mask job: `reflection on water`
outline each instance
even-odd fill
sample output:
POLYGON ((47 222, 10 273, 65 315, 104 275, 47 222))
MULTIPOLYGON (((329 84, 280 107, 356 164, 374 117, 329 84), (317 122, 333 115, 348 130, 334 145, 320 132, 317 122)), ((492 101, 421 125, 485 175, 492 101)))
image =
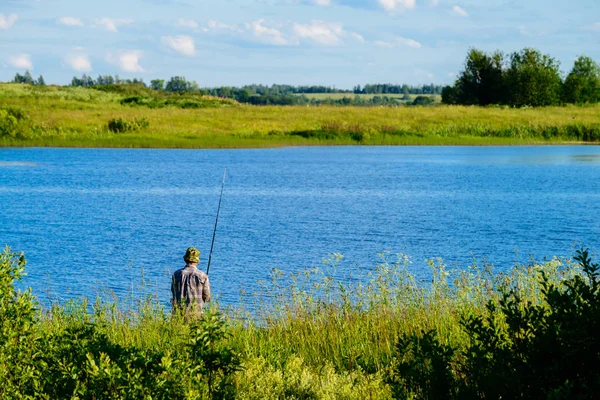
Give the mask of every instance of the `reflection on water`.
POLYGON ((577 155, 572 155, 571 157, 575 162, 596 163, 600 162, 600 154, 575 154, 577 155))
POLYGON ((2 167, 9 166, 7 167, 14 166, 37 166, 37 164, 32 162, 28 162, 22 161, 23 162, 15 161, 0 161, 0 167, 2 167))

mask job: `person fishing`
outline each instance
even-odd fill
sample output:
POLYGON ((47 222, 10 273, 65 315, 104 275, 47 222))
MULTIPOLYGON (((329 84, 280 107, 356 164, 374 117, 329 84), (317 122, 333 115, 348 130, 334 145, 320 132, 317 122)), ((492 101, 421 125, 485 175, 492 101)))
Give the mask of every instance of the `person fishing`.
POLYGON ((204 303, 210 301, 210 285, 208 275, 197 268, 200 258, 200 251, 190 246, 187 250, 183 258, 187 265, 173 273, 171 286, 172 298, 171 302, 174 310, 184 311, 186 315, 192 313, 202 314, 204 303))
POLYGON ((203 304, 210 301, 210 285, 208 275, 210 268, 220 210, 223 194, 226 172, 225 168, 223 175, 221 191, 217 211, 206 273, 196 268, 200 260, 200 251, 192 247, 188 248, 184 256, 186 266, 178 270, 173 274, 171 287, 172 295, 172 305, 174 310, 181 310, 185 311, 186 317, 190 312, 202 314, 203 304))

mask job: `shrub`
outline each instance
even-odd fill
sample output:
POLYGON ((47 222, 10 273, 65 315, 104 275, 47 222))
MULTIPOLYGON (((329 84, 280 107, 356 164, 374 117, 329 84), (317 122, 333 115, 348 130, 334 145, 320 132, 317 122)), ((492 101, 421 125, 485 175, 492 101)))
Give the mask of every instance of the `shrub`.
POLYGON ((433 104, 435 101, 432 97, 426 96, 417 96, 412 103, 412 105, 417 106, 425 106, 433 104))
POLYGON ((116 133, 121 133, 140 130, 140 129, 144 129, 149 127, 149 122, 147 118, 143 117, 138 119, 138 118, 129 121, 120 117, 112 119, 108 122, 108 127, 109 131, 116 133))
POLYGON ((247 359, 244 375, 239 377, 238 392, 236 398, 245 400, 258 399, 386 399, 391 398, 389 389, 385 384, 380 374, 366 375, 362 371, 350 372, 338 372, 327 360, 316 370, 312 369, 300 356, 291 356, 282 363, 281 367, 276 367, 260 356, 247 359))
POLYGON ((233 374, 238 371, 241 361, 236 351, 227 344, 228 329, 221 315, 208 313, 190 324, 179 325, 177 317, 170 322, 174 330, 189 331, 187 344, 174 335, 177 345, 167 348, 145 348, 129 341, 117 342, 110 334, 122 327, 130 333, 135 329, 130 320, 117 319, 115 315, 106 315, 104 309, 97 304, 94 315, 87 314, 85 303, 80 308, 67 306, 53 308, 53 313, 47 317, 41 313, 30 291, 20 292, 15 289, 15 283, 24 274, 25 260, 22 254, 13 253, 7 248, 0 255, 0 399, 38 398, 139 399, 145 398, 169 399, 234 398, 233 374))
POLYGON ((413 395, 419 398, 489 398, 560 399, 565 398, 590 399, 600 392, 600 371, 597 367, 600 357, 600 266, 592 261, 587 250, 577 252, 575 258, 583 272, 561 282, 551 282, 544 271, 539 272, 538 290, 541 297, 539 302, 528 300, 514 287, 501 289, 499 301, 489 300, 482 315, 463 315, 461 325, 469 340, 465 348, 458 348, 442 344, 434 331, 424 334, 401 337, 398 344, 398 357, 389 379, 398 398, 408 398, 413 395))
POLYGON ((41 371, 35 367, 34 362, 40 355, 35 334, 36 312, 36 305, 30 290, 23 292, 15 290, 14 283, 22 278, 26 263, 23 254, 12 253, 7 246, 0 255, 0 398, 18 398, 25 394, 32 393, 38 385, 42 378, 41 371))
POLYGON ((31 123, 27 114, 21 109, 13 107, 0 108, 0 137, 19 138, 25 138, 29 136, 31 131, 31 123))

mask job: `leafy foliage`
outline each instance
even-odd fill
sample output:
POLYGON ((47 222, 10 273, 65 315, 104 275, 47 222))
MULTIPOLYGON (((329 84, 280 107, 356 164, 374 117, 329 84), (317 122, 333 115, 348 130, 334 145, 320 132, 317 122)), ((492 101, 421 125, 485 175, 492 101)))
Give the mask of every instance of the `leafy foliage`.
POLYGON ((412 103, 412 105, 419 106, 425 106, 434 104, 436 102, 431 97, 423 96, 417 96, 412 103))
POLYGON ((532 106, 536 107, 556 105, 562 101, 570 103, 591 103, 600 101, 600 70, 595 62, 588 57, 581 57, 576 60, 572 71, 563 83, 560 74, 558 61, 552 57, 531 48, 525 48, 518 52, 511 53, 507 60, 501 52, 489 54, 476 49, 471 49, 466 58, 464 67, 453 86, 446 87, 442 92, 442 103, 447 104, 478 105, 505 104, 518 107, 532 106))
POLYGON ((563 90, 563 101, 570 103, 596 103, 600 101, 600 65, 588 57, 580 56, 575 62, 571 71, 565 80, 563 90))
POLYGON ((409 259, 401 256, 393 264, 383 260, 372 273, 346 287, 336 280, 335 266, 342 256, 334 255, 323 267, 288 275, 273 270, 273 281, 259 292, 269 303, 252 315, 225 316, 212 309, 196 319, 165 315, 163 309, 143 301, 136 310, 122 312, 111 304, 96 303, 91 308, 85 303, 67 303, 43 312, 29 291, 21 292, 14 287, 24 272, 25 258, 7 249, 0 256, 0 397, 10 399, 96 398, 211 399, 308 398, 312 399, 415 398, 551 398, 592 398, 600 390, 598 377, 600 292, 599 266, 591 260, 587 250, 576 253, 577 265, 554 260, 543 265, 519 266, 501 275, 475 266, 460 271, 455 281, 441 261, 431 263, 433 280, 430 285, 421 284, 408 272, 409 259))
POLYGON ((0 107, 0 137, 5 137, 21 139, 25 139, 29 137, 31 130, 31 122, 27 114, 22 109, 14 107, 0 107))
POLYGON ((232 398, 232 374, 239 370, 240 360, 236 353, 226 342, 229 332, 224 320, 217 314, 207 314, 193 324, 188 345, 183 344, 172 349, 143 348, 131 343, 126 344, 118 343, 106 333, 101 313, 97 314, 98 321, 94 322, 89 316, 79 317, 57 309, 51 320, 52 324, 63 322, 52 329, 44 329, 43 322, 44 318, 30 291, 22 292, 16 290, 14 286, 24 273, 25 260, 22 254, 16 254, 6 248, 0 256, 0 397, 12 399, 96 398, 125 399, 151 398, 162 399, 213 399, 232 398))
POLYGON ((130 120, 126 120, 120 117, 109 120, 108 125, 108 129, 112 132, 117 133, 121 133, 137 131, 143 129, 149 128, 149 122, 146 118, 142 118, 130 120))
POLYGON ((414 395, 420 398, 464 398, 591 399, 600 391, 600 372, 597 367, 600 357, 600 266, 591 260, 588 250, 577 251, 575 260, 579 262, 582 273, 560 282, 551 282, 544 270, 539 272, 538 288, 541 298, 537 301, 528 300, 517 288, 504 287, 498 300, 489 300, 483 313, 463 315, 461 325, 469 339, 468 346, 461 348, 442 344, 434 331, 400 338, 398 345, 398 358, 392 372, 390 381, 398 398, 414 395))
POLYGON ((519 107, 524 106, 546 106, 559 104, 562 84, 559 72, 559 65, 558 61, 548 55, 544 55, 534 49, 526 48, 519 52, 516 52, 511 55, 510 63, 506 73, 505 81, 507 85, 509 104, 514 105, 519 107))
POLYGON ((467 56, 464 69, 457 79, 455 86, 455 100, 456 104, 474 105, 480 105, 499 104, 504 103, 505 97, 505 91, 503 77, 503 69, 504 57, 502 53, 496 52, 490 55, 476 49, 471 49, 467 56))

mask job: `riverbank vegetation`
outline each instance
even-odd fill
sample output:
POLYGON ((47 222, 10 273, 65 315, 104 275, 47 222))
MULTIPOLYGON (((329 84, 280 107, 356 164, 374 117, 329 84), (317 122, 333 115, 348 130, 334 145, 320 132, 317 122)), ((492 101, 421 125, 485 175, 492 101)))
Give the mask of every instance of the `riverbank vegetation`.
POLYGON ((600 391, 600 377, 597 366, 600 355, 600 293, 599 268, 586 251, 578 251, 573 260, 554 259, 542 264, 518 265, 501 273, 488 266, 474 266, 450 272, 440 260, 430 262, 433 282, 419 282, 410 271, 410 261, 403 256, 381 262, 359 282, 339 278, 335 272, 338 255, 319 268, 288 275, 276 270, 260 294, 245 299, 253 311, 238 308, 224 310, 213 304, 201 319, 191 320, 171 315, 153 298, 139 299, 134 307, 124 309, 116 302, 78 300, 41 309, 30 291, 15 291, 15 283, 24 272, 25 259, 7 248, 0 257, 0 398, 159 398, 180 399, 209 398, 414 399, 516 398, 591 399, 600 391))
POLYGON ((20 84, 0 84, 0 146, 116 147, 193 148, 239 148, 315 145, 487 145, 597 142, 600 138, 600 121, 598 117, 598 106, 530 108, 442 106, 432 107, 337 107, 331 106, 309 107, 252 106, 239 104, 233 100, 188 93, 160 92, 134 85, 107 86, 103 88, 64 87, 20 84), (109 128, 111 121, 119 121, 122 126, 135 125, 136 129, 121 130, 109 128))

